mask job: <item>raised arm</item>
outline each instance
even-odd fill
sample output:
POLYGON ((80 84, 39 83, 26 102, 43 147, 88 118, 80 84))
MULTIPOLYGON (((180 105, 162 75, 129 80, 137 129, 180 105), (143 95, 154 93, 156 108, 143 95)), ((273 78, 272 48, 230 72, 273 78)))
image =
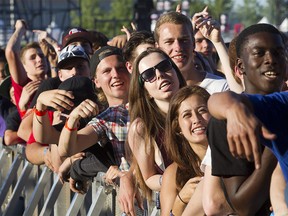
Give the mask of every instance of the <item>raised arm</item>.
POLYGON ((23 36, 25 35, 27 27, 25 21, 23 20, 17 20, 15 26, 15 30, 8 42, 5 51, 5 53, 9 67, 9 69, 11 76, 15 82, 21 85, 24 85, 27 79, 27 75, 20 58, 21 42, 23 36))
POLYGON ((213 44, 217 52, 221 62, 223 66, 223 71, 225 75, 226 79, 231 90, 237 93, 242 93, 243 89, 242 85, 238 83, 237 82, 234 77, 231 69, 229 60, 228 51, 223 39, 221 35, 220 25, 219 24, 216 20, 212 19, 206 15, 207 11, 198 13, 194 15, 193 19, 195 23, 192 25, 194 26, 199 29, 199 30, 203 35, 205 37, 210 40, 213 44))

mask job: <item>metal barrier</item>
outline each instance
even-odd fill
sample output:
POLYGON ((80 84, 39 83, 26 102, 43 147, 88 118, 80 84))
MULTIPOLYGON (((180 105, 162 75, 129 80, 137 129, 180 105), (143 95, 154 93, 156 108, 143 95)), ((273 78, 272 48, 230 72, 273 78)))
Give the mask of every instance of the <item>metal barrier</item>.
MULTIPOLYGON (((8 147, 0 144, 0 203, 1 207, 0 212, 0 216, 21 215, 27 216, 36 215, 46 216, 51 215, 57 216, 67 215, 71 216, 84 215, 93 216, 98 215, 102 216, 107 215, 122 215, 116 200, 117 190, 111 186, 107 186, 103 181, 103 175, 106 173, 98 173, 87 193, 83 195, 71 192, 68 184, 62 185, 57 174, 53 174, 45 165, 39 166, 33 165, 25 159, 25 146, 19 144, 16 146, 8 147)), ((145 208, 144 211, 138 208, 136 211, 137 215, 152 216, 160 215, 159 211, 154 204, 145 202, 144 204, 145 208)))

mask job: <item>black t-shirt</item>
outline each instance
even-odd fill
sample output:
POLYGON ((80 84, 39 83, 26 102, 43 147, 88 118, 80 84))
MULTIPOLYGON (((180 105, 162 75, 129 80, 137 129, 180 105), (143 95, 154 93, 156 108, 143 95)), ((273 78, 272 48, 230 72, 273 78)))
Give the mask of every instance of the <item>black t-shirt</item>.
POLYGON ((17 109, 16 106, 15 106, 11 112, 7 117, 5 121, 6 123, 6 130, 18 131, 20 123, 21 123, 21 118, 17 109))
MULTIPOLYGON (((212 117, 210 118, 208 125, 207 136, 210 148, 211 148, 212 166, 212 175, 217 176, 224 177, 241 176, 249 176, 254 172, 255 168, 254 162, 249 162, 245 159, 235 159, 230 152, 227 139, 227 125, 226 121, 222 120, 218 120, 212 117)), ((255 216, 267 216, 271 214, 269 209, 271 205, 268 196, 266 201, 255 214, 255 216)), ((269 188, 262 188, 265 190, 269 190, 269 188)), ((262 151, 264 148, 262 145, 262 151)))
POLYGON ((50 90, 57 89, 60 84, 62 83, 58 76, 57 77, 51 78, 49 78, 45 80, 43 80, 34 96, 32 102, 30 104, 30 108, 33 108, 36 104, 38 97, 42 92, 50 90))
POLYGON ((210 148, 211 148, 212 166, 212 175, 217 176, 229 177, 230 176, 248 176, 254 171, 255 167, 254 162, 249 162, 245 159, 235 159, 230 152, 227 139, 227 128, 226 121, 222 120, 218 120, 212 117, 210 118, 208 125, 207 136, 210 148))

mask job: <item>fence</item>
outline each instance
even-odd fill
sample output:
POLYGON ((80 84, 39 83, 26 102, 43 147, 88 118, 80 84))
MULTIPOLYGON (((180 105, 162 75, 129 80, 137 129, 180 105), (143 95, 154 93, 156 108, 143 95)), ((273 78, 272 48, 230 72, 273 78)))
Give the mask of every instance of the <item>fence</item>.
MULTIPOLYGON (((30 163, 25 159, 25 146, 19 144, 16 146, 8 147, 0 144, 0 207, 0 216, 14 216, 21 215, 28 216, 35 215, 46 216, 51 215, 58 216, 63 215, 72 216, 83 215, 92 216, 102 215, 122 215, 117 200, 117 190, 111 186, 106 186, 102 179, 103 173, 98 173, 88 191, 85 195, 83 195, 71 192, 68 183, 62 185, 57 174, 51 172, 45 165, 37 166, 30 163)), ((159 211, 155 206, 155 202, 150 203, 144 202, 145 210, 137 209, 137 215, 149 215, 154 216, 159 215, 159 211)))

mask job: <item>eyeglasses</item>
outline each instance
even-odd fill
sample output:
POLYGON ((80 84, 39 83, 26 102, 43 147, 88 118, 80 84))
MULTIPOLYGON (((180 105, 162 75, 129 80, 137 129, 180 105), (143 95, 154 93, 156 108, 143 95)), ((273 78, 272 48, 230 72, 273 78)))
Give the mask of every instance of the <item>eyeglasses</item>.
POLYGON ((155 81, 156 79, 156 69, 160 70, 159 71, 164 73, 172 69, 172 65, 170 61, 167 59, 165 59, 153 67, 147 69, 139 75, 139 82, 141 86, 142 84, 143 86, 144 82, 149 82, 151 83, 155 81))

